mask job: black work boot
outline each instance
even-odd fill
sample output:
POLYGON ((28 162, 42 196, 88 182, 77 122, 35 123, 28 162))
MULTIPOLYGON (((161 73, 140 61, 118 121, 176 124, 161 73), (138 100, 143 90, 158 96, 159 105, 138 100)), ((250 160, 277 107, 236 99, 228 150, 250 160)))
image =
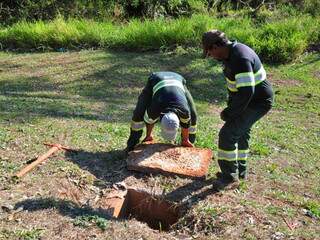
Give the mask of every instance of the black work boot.
POLYGON ((237 188, 239 185, 239 181, 238 177, 235 177, 225 176, 223 173, 219 172, 216 175, 217 177, 213 182, 212 184, 214 189, 218 191, 224 190, 229 190, 237 188))

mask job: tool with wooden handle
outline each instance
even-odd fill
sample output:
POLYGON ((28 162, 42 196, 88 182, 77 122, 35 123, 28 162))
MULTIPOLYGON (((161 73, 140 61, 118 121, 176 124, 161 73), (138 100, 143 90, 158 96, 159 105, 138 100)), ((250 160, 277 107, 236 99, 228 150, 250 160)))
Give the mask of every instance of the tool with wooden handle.
POLYGON ((72 151, 72 149, 68 147, 60 145, 61 144, 54 144, 44 143, 44 145, 52 147, 46 152, 46 153, 38 157, 36 160, 29 164, 13 176, 20 178, 30 171, 35 167, 44 161, 54 153, 60 150, 72 151))

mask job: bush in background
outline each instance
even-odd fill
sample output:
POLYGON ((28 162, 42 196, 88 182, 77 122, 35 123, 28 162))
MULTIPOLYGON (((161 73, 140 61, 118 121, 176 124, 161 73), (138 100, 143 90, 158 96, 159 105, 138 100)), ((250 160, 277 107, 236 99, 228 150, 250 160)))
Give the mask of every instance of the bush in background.
MULTIPOLYGON (((320 8, 320 4, 318 0, 252 0, 248 1, 228 0, 133 0, 127 1, 115 0, 2 0, 0 3, 0 25, 10 25, 22 21, 27 21, 52 20, 60 16, 66 19, 71 18, 83 18, 98 21, 112 20, 118 22, 126 22, 133 18, 146 19, 155 19, 161 17, 166 18, 189 17, 193 14, 198 13, 205 14, 209 13, 213 16, 224 16, 229 14, 229 12, 242 12, 244 11, 251 12, 251 16, 256 17, 260 14, 260 10, 275 11, 283 6, 287 6, 290 12, 302 12, 310 14, 313 16, 319 16, 320 8)), ((281 13, 287 15, 286 11, 281 13)))
POLYGON ((144 21, 136 19, 130 21, 126 24, 115 24, 111 22, 100 22, 89 20, 81 20, 73 19, 65 20, 61 17, 49 22, 39 21, 33 23, 27 22, 20 22, 9 27, 0 30, 0 47, 3 49, 16 49, 24 50, 33 49, 40 50, 93 48, 97 48, 135 50, 152 50, 164 48, 171 48, 177 46, 185 46, 200 47, 201 37, 203 33, 209 29, 219 29, 226 32, 231 39, 236 39, 254 48, 259 55, 266 61, 277 63, 290 61, 301 55, 307 48, 310 45, 319 43, 320 35, 320 22, 309 16, 294 17, 262 24, 256 24, 250 17, 214 18, 208 15, 194 15, 189 18, 167 19, 161 18, 154 20, 146 20, 144 21))

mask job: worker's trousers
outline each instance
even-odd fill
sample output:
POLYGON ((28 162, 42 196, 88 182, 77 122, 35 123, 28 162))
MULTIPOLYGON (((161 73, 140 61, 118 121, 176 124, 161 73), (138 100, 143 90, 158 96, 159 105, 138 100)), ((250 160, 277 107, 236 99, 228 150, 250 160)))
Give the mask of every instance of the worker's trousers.
POLYGON ((249 143, 251 127, 271 109, 267 107, 261 108, 256 108, 248 107, 240 116, 235 119, 226 122, 219 132, 218 153, 218 163, 220 167, 223 178, 230 180, 236 180, 239 178, 247 178, 247 162, 249 151, 249 143))

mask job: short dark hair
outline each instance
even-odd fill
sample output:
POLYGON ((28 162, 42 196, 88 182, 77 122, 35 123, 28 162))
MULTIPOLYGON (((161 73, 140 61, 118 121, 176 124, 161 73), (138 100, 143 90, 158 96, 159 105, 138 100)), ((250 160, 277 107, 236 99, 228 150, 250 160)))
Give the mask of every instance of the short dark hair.
POLYGON ((227 46, 229 42, 229 40, 225 34, 224 32, 217 30, 212 30, 205 32, 202 37, 202 43, 204 50, 208 50, 212 49, 213 45, 216 45, 220 47, 227 46))

